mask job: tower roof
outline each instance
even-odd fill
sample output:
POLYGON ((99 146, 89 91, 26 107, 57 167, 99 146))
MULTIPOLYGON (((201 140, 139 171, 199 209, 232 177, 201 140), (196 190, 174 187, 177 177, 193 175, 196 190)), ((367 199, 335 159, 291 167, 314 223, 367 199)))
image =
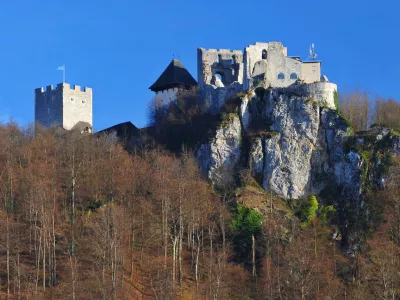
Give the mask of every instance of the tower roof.
POLYGON ((129 121, 127 121, 102 130, 96 133, 98 134, 98 135, 106 133, 107 134, 112 132, 116 132, 118 137, 121 138, 125 139, 129 139, 134 136, 139 136, 140 134, 140 130, 134 125, 129 121))
POLYGON ((179 86, 191 87, 192 86, 197 86, 197 82, 178 59, 173 59, 171 62, 154 84, 149 88, 155 92, 179 86))

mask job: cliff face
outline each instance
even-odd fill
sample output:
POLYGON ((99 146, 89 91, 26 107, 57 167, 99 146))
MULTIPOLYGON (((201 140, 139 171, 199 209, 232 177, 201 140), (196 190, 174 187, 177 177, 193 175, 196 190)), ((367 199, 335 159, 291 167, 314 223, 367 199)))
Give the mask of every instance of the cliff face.
MULTIPOLYGON (((351 130, 346 123, 335 110, 321 106, 320 102, 315 102, 312 98, 291 94, 290 90, 280 89, 258 89, 241 97, 241 103, 236 115, 221 123, 221 127, 216 131, 215 140, 209 143, 203 144, 198 152, 198 159, 203 170, 214 184, 220 181, 225 175, 234 176, 235 170, 249 168, 252 174, 256 178, 266 191, 270 191, 286 199, 296 199, 319 194, 324 188, 337 186, 341 188, 349 198, 356 198, 362 194, 367 162, 360 150, 366 142, 357 137, 355 142, 351 130), (359 147, 349 147, 349 144, 361 143, 359 147)), ((376 181, 381 180, 374 170, 369 170, 369 178, 375 177, 376 181)), ((393 148, 398 144, 397 139, 392 139, 389 146, 393 148)), ((367 139, 369 143, 375 144, 374 138, 367 139)))
POLYGON ((209 178, 214 185, 221 185, 229 181, 233 180, 235 169, 241 157, 242 139, 242 129, 240 120, 237 115, 232 114, 227 116, 227 119, 222 122, 216 130, 215 137, 213 140, 206 144, 202 144, 197 154, 201 169, 209 178))

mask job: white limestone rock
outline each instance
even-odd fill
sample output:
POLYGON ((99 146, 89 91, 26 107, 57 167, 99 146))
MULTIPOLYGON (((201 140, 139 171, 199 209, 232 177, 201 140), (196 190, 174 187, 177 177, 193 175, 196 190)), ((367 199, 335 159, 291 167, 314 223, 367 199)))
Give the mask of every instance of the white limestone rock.
POLYGON ((353 199, 361 195, 362 191, 361 185, 362 187, 361 170, 362 166, 365 162, 358 153, 351 151, 345 155, 343 160, 334 165, 336 183, 343 188, 347 197, 353 199))
POLYGON ((255 177, 262 174, 263 172, 264 167, 264 163, 263 142, 261 138, 255 138, 251 140, 249 155, 250 161, 251 174, 255 177))
POLYGON ((250 94, 244 96, 242 99, 239 114, 240 112, 240 117, 244 131, 247 131, 251 122, 251 115, 249 111, 249 104, 250 100, 255 96, 255 94, 253 90, 250 94))
POLYGON ((263 92, 260 100, 256 94, 243 96, 239 112, 239 116, 231 117, 216 131, 214 141, 201 146, 197 154, 201 168, 214 185, 231 180, 234 175, 236 167, 243 168, 247 166, 238 166, 242 152, 242 136, 246 136, 253 120, 263 121, 259 124, 265 124, 265 128, 259 128, 261 137, 251 137, 248 152, 248 166, 251 170, 254 177, 262 180, 263 188, 276 194, 286 199, 296 199, 306 197, 313 194, 317 194, 329 185, 340 185, 346 188, 352 188, 351 195, 355 197, 360 196, 362 184, 360 170, 362 162, 355 154, 345 154, 343 148, 348 129, 347 125, 335 111, 327 108, 322 108, 306 98, 283 92, 277 88, 263 92))
POLYGON ((201 168, 214 185, 222 185, 229 182, 232 180, 235 172, 235 168, 241 156, 242 131, 239 117, 231 114, 229 119, 223 122, 216 132, 215 139, 209 143, 201 145, 197 153, 197 157, 201 168))
POLYGON ((265 141, 265 146, 264 179, 263 186, 265 190, 271 190, 275 193, 287 199, 296 198, 300 198, 308 195, 311 189, 311 162, 312 154, 318 140, 319 118, 319 107, 313 106, 311 102, 298 97, 289 98, 288 95, 273 95, 268 104, 266 113, 271 123, 270 130, 280 133, 265 141))

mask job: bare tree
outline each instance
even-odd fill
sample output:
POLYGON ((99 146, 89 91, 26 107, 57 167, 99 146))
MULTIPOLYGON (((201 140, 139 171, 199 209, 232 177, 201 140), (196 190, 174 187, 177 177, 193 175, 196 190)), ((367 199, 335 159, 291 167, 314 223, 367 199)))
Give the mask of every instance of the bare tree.
POLYGON ((346 94, 340 95, 339 103, 339 107, 341 112, 347 121, 348 120, 354 129, 354 130, 359 131, 366 130, 370 124, 370 98, 367 92, 359 90, 346 94))
POLYGON ((387 100, 381 97, 377 97, 375 103, 375 111, 374 122, 377 124, 398 130, 400 130, 400 103, 391 98, 387 100))

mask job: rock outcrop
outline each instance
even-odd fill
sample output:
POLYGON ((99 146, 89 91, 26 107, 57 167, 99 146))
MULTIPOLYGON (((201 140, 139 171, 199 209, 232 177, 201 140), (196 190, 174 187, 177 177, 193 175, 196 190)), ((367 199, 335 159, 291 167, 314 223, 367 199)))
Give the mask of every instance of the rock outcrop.
MULTIPOLYGON (((257 89, 241 96, 242 101, 236 115, 230 114, 229 121, 222 121, 223 125, 216 131, 215 140, 209 143, 203 144, 198 152, 198 158, 202 169, 213 183, 221 181, 223 174, 233 176, 234 166, 250 169, 252 174, 262 185, 265 190, 287 199, 296 199, 318 194, 327 187, 341 187, 349 199, 359 197, 363 192, 363 177, 367 167, 371 167, 360 152, 361 147, 349 147, 349 143, 354 143, 354 137, 346 121, 334 110, 328 107, 323 107, 320 101, 315 101, 307 95, 306 97, 291 93, 292 89, 257 89), (247 165, 238 166, 238 162, 246 162, 247 165), (247 143, 242 143, 243 138, 247 143)), ((389 145, 393 150, 398 149, 399 145, 398 139, 387 134, 391 140, 389 145)))
POLYGON ((242 152, 241 153, 242 139, 242 129, 239 117, 233 114, 227 115, 227 120, 224 120, 217 129, 215 134, 215 138, 207 144, 203 144, 199 149, 197 153, 198 160, 200 163, 200 167, 204 173, 208 176, 214 185, 218 185, 231 184, 235 172, 234 171, 240 159, 242 152))

